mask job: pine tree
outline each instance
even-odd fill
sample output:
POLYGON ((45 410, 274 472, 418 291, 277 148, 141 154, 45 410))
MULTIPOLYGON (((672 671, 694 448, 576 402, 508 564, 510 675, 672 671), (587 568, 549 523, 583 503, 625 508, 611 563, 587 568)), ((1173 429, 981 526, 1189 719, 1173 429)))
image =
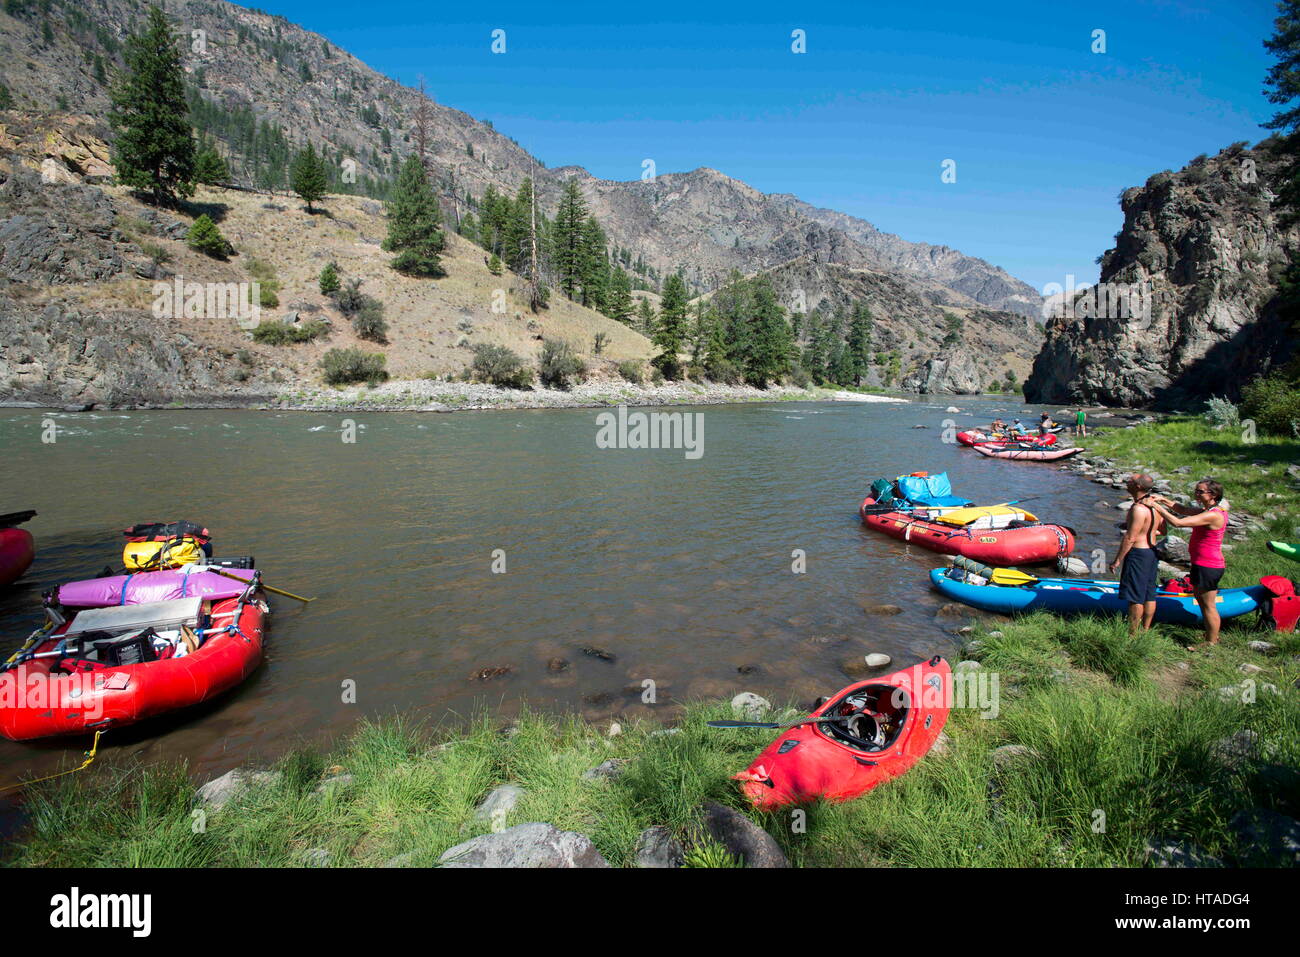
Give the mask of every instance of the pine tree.
POLYGON ((581 285, 581 301, 583 305, 603 312, 607 308, 606 301, 608 295, 609 275, 609 264, 606 250, 607 240, 605 233, 594 216, 590 216, 583 224, 581 242, 580 279, 581 285))
POLYGON ((317 154, 313 145, 309 142, 306 148, 297 154, 292 164, 290 172, 290 186, 307 204, 308 213, 314 213, 313 204, 324 198, 328 182, 328 174, 323 157, 317 154))
POLYGON ((744 365, 746 378, 751 384, 763 388, 771 381, 776 380, 788 373, 793 345, 789 324, 769 278, 761 275, 752 281, 753 305, 751 319, 751 341, 744 365))
POLYGON ((230 181, 230 173, 227 163, 213 145, 205 142, 196 155, 194 169, 194 176, 195 182, 207 185, 222 185, 230 181))
POLYGON ((644 334, 649 335, 653 333, 656 321, 656 314, 654 308, 647 297, 641 297, 638 304, 637 315, 640 329, 644 334))
POLYGON ((1285 159, 1281 188, 1275 187, 1276 197, 1274 204, 1281 210, 1280 223, 1286 227, 1300 221, 1300 0, 1283 0, 1277 5, 1278 15, 1274 22, 1275 34, 1264 42, 1264 47, 1276 60, 1266 75, 1266 97, 1271 103, 1283 107, 1264 126, 1281 134, 1275 150, 1285 159))
POLYGON ((180 57, 164 12, 156 6, 150 8, 144 33, 128 38, 124 52, 125 69, 119 82, 111 92, 110 122, 118 133, 114 146, 114 161, 121 184, 152 194, 154 204, 175 204, 179 197, 193 196, 195 141, 190 121, 180 57))
POLYGON ((664 285, 659 315, 651 341, 662 350, 652 361, 668 379, 677 379, 680 375, 680 363, 678 357, 686 342, 688 330, 688 295, 684 278, 679 270, 668 277, 664 285))
POLYGON ((848 333, 846 337, 846 351, 852 383, 855 387, 860 387, 863 379, 870 371, 872 340, 874 322, 869 308, 865 303, 859 302, 854 305, 848 333))
POLYGON ((399 272, 413 276, 434 277, 444 275, 439 258, 445 247, 445 238, 440 228, 441 216, 436 197, 427 180, 419 155, 412 154, 402 166, 388 207, 389 229, 382 248, 398 254, 390 265, 399 272))
POLYGON ((575 299, 578 290, 581 286, 584 248, 583 229, 587 216, 587 207, 576 179, 571 178, 566 182, 555 220, 555 265, 561 290, 571 299, 575 299))
POLYGON ((610 318, 628 325, 632 324, 634 310, 630 277, 622 269, 614 269, 611 274, 605 314, 610 318))
POLYGON ((319 276, 318 283, 321 294, 329 296, 339 291, 341 287, 341 283, 336 263, 329 262, 322 270, 319 276))

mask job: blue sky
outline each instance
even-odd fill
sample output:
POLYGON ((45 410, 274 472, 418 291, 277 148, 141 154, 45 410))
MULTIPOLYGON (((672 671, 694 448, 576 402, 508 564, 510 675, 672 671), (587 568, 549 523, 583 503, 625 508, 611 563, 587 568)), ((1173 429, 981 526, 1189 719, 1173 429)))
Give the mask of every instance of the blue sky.
POLYGON ((1215 3, 1130 0, 1120 3, 987 2, 682 4, 613 2, 597 5, 542 3, 448 4, 416 0, 260 0, 259 6, 324 35, 378 70, 412 86, 422 74, 436 100, 492 123, 552 167, 577 163, 603 179, 636 180, 647 157, 661 173, 711 166, 767 192, 790 192, 809 202, 856 215, 904 238, 947 245, 998 264, 1038 288, 1072 274, 1080 281, 1096 281, 1095 257, 1111 245, 1122 220, 1115 197, 1153 174, 1240 140, 1258 141, 1273 110, 1261 93, 1269 59, 1261 43, 1272 31, 1273 3, 1258 0, 1215 3), (494 29, 505 30, 506 53, 490 52, 494 29), (794 29, 805 30, 807 53, 791 52, 794 29), (943 160, 956 161, 956 183, 941 182, 943 160), (1096 29, 1105 30, 1106 53, 1091 52, 1096 29))

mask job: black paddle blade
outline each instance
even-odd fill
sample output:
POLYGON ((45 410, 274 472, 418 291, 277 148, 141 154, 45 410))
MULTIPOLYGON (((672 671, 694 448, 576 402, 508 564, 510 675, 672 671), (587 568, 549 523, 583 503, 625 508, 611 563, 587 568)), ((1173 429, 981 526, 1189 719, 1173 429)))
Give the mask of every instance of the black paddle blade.
POLYGON ((10 528, 25 523, 33 518, 38 514, 34 509, 24 511, 0 515, 0 528, 10 528))
POLYGON ((707 726, 718 728, 749 728, 774 729, 782 726, 776 723, 772 723, 732 720, 717 720, 706 722, 707 726))

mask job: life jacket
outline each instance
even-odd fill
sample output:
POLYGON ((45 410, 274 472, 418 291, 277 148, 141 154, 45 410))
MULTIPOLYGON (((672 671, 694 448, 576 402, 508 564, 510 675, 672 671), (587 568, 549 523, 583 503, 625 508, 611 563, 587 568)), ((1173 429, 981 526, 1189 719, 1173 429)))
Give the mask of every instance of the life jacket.
POLYGON ((1260 582, 1270 593, 1260 602, 1259 609, 1261 624, 1278 632, 1289 633, 1294 631, 1300 618, 1300 595, 1296 595, 1296 584, 1283 576, 1272 575, 1261 577, 1260 582))
POLYGON ((1163 584, 1162 591, 1173 594, 1194 594, 1194 589, 1189 575, 1183 577, 1167 579, 1163 584))

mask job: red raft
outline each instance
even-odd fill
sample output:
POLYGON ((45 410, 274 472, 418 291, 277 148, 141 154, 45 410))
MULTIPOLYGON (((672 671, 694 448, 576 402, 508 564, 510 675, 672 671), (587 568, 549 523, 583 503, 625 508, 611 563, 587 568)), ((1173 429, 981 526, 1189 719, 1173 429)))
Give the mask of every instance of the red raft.
POLYGON ((1017 444, 1021 443, 1032 444, 1046 447, 1056 444, 1058 437, 1053 432, 1042 435, 1027 434, 1023 436, 1014 436, 1004 433, 994 433, 977 430, 968 430, 956 433, 957 442, 967 446, 1017 444))
POLYGON ((1043 447, 1029 443, 1018 443, 1014 445, 1006 444, 976 444, 974 450, 985 456, 1010 460, 1051 462, 1067 458, 1083 451, 1082 447, 1056 448, 1043 447))
POLYGON ((838 716, 838 720, 800 725, 787 731, 770 744, 746 770, 734 776, 747 798, 759 809, 768 810, 818 799, 841 802, 861 796, 880 784, 907 771, 930 750, 946 722, 952 702, 952 675, 948 663, 938 655, 925 662, 880 678, 858 682, 843 689, 812 713, 811 717, 838 716))
MULTIPOLYGON (((200 595, 134 604, 128 593, 125 604, 79 609, 66 621, 53 609, 50 620, 3 667, 0 677, 0 734, 12 741, 75 734, 123 726, 203 702, 242 683, 262 661, 264 630, 269 610, 260 587, 260 573, 241 571, 242 582, 231 582, 233 594, 226 597, 200 595)), ((168 572, 134 575, 137 580, 168 572)))
POLYGON ((924 509, 873 511, 877 500, 869 495, 862 503, 859 513, 864 524, 897 539, 945 554, 961 555, 989 565, 1007 566, 1053 562, 1071 553, 1076 545, 1073 531, 1067 526, 1037 522, 1018 522, 1005 528, 985 528, 952 525, 919 517, 924 509))
POLYGON ((36 511, 29 511, 0 515, 0 586, 10 584, 22 576, 33 562, 35 555, 35 545, 33 536, 27 530, 16 527, 36 516, 36 511))

